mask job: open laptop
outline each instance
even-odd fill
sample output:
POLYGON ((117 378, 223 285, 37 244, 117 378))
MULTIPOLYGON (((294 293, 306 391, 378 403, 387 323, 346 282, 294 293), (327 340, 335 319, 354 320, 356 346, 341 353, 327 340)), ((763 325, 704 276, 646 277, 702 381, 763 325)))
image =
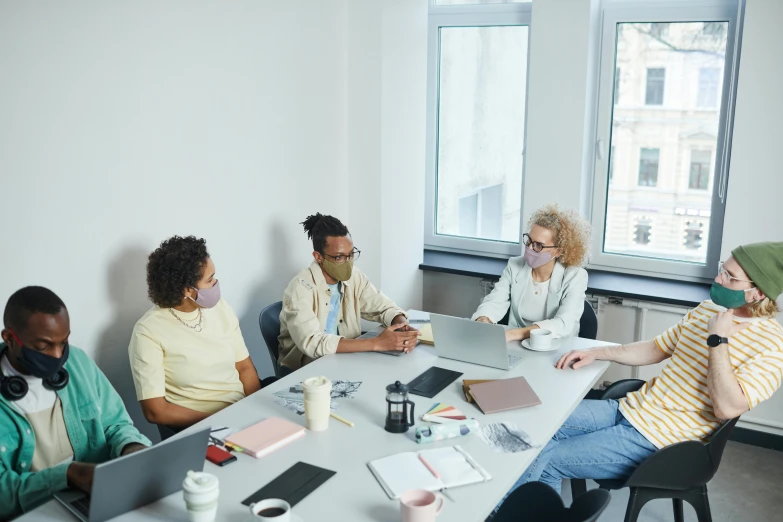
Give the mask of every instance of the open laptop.
POLYGON ((511 369, 521 361, 521 356, 509 353, 509 348, 516 347, 518 343, 506 343, 504 326, 500 325, 479 322, 468 319, 442 315, 431 313, 430 316, 436 354, 441 357, 507 370, 511 369))
POLYGON ((210 427, 192 433, 176 436, 166 441, 143 450, 97 465, 95 469, 91 496, 81 491, 68 490, 57 493, 53 496, 79 519, 85 522, 102 522, 158 500, 180 490, 188 470, 203 471, 210 427))

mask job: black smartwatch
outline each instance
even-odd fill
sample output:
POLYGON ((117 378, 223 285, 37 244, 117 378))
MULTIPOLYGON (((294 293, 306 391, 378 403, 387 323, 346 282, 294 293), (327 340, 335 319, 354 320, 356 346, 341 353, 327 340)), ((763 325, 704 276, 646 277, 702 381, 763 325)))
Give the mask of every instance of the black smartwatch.
POLYGON ((716 347, 723 343, 728 344, 729 340, 728 338, 719 336, 715 334, 707 336, 707 345, 710 347, 716 347))

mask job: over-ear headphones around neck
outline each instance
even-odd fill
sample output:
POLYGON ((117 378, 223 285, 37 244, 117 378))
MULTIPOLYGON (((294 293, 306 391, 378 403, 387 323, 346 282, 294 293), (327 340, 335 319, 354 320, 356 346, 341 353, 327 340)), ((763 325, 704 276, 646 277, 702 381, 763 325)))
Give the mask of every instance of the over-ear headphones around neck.
MULTIPOLYGON (((23 377, 17 375, 5 376, 0 368, 0 395, 8 401, 16 401, 25 397, 29 389, 27 382, 23 377)), ((43 380, 43 387, 52 391, 58 391, 64 388, 69 383, 69 374, 63 366, 54 376, 43 380)), ((8 349, 6 345, 0 352, 0 362, 8 349)))

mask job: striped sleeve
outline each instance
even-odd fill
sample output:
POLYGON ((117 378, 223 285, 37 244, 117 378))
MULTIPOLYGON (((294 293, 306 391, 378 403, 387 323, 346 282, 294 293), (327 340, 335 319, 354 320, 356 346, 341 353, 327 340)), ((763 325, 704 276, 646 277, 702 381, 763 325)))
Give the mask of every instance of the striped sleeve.
POLYGON ((658 348, 668 355, 672 355, 679 340, 681 333, 682 325, 688 322, 691 318, 694 311, 691 310, 675 325, 654 338, 654 342, 658 348))
POLYGON ((735 375, 743 391, 751 409, 770 397, 780 387, 783 380, 783 339, 778 339, 777 345, 756 355, 738 369, 735 375))

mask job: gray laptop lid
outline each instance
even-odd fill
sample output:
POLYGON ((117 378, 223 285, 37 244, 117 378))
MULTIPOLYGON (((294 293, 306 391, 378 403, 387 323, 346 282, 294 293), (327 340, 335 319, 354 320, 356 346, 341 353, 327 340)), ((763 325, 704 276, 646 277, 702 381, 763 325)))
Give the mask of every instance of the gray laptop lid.
POLYGON ((509 369, 508 353, 504 327, 500 325, 478 322, 468 319, 442 315, 431 313, 430 316, 436 354, 441 357, 503 369, 509 369))
POLYGON ((203 471, 210 427, 192 433, 177 435, 163 442, 141 451, 97 465, 94 474, 92 492, 90 496, 90 522, 101 522, 156 501, 181 489, 183 481, 188 470, 203 471))

